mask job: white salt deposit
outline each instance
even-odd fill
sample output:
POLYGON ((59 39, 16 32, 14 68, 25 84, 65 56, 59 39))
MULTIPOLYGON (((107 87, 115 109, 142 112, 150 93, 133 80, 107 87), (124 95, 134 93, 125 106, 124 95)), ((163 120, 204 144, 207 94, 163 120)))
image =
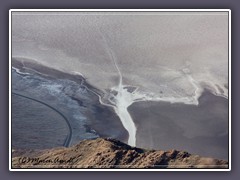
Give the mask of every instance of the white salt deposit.
POLYGON ((228 13, 190 12, 170 12, 166 13, 160 12, 120 12, 116 13, 92 12, 76 13, 72 12, 13 12, 12 21, 12 53, 14 58, 25 57, 29 61, 33 60, 70 73, 79 74, 94 86, 104 92, 105 96, 101 97, 95 92, 99 96, 99 100, 102 104, 113 108, 120 118, 124 127, 129 133, 128 144, 136 146, 136 127, 127 109, 131 104, 137 101, 165 101, 173 103, 198 104, 198 99, 206 87, 217 95, 228 98, 228 90, 226 86, 228 82, 228 13), (137 87, 132 93, 126 89, 130 87, 137 87))

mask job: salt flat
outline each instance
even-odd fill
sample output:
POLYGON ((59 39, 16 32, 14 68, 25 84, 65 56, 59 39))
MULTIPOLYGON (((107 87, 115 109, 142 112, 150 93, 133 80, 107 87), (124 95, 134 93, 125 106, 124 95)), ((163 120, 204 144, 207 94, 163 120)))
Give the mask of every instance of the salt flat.
MULTIPOLYGON (((172 129, 177 132, 181 130, 182 139, 175 138, 165 139, 165 147, 172 147, 172 143, 181 148, 190 148, 190 150, 208 154, 198 145, 205 142, 212 142, 223 132, 224 145, 217 156, 225 158, 227 148, 225 140, 228 134, 225 128, 228 118, 226 114, 228 107, 226 106, 228 99, 228 12, 222 12, 106 12, 12 12, 12 57, 20 61, 25 69, 29 62, 37 62, 43 66, 58 70, 62 72, 75 75, 81 74, 90 86, 89 91, 107 109, 114 110, 119 119, 124 127, 128 133, 128 143, 133 146, 156 147, 160 146, 156 140, 147 142, 149 137, 160 138, 165 137, 166 130, 159 134, 151 131, 151 127, 156 127, 156 131, 161 130, 161 122, 167 127, 172 125, 177 127, 184 122, 186 127, 172 129), (212 114, 208 107, 211 99, 215 99, 212 106, 221 101, 219 109, 213 108, 213 114, 218 112, 221 117, 212 114), (196 129, 211 135, 203 138, 199 131, 195 131, 190 136, 188 132, 199 123, 196 129), (192 150, 189 144, 184 144, 184 142, 190 143, 193 137, 198 139, 201 143, 195 144, 192 150), (203 93, 207 90, 210 94, 208 102, 201 104, 200 99, 207 96, 203 93), (216 127, 220 134, 210 134, 214 127, 208 124, 217 122, 216 127), (178 114, 186 114, 185 119, 181 118, 177 124, 178 114), (162 106, 157 106, 162 103, 167 103, 165 112, 162 106), (169 121, 165 122, 163 117, 159 121, 158 117, 167 116, 169 121), (199 120, 194 119, 192 113, 197 116, 199 120), (211 129, 204 128, 207 123, 211 129), (177 110, 172 108, 177 104, 177 110), (219 123, 216 119, 222 119, 219 123), (183 142, 184 146, 178 145, 183 142), (142 109, 142 105, 147 107, 142 109), (189 111, 194 109, 194 113, 189 111)), ((205 151, 212 152, 219 144, 205 151)), ((50 85, 46 89, 56 89, 56 86, 50 85)), ((123 132, 121 137, 126 137, 123 132)), ((92 127, 97 126, 92 123, 92 127)))

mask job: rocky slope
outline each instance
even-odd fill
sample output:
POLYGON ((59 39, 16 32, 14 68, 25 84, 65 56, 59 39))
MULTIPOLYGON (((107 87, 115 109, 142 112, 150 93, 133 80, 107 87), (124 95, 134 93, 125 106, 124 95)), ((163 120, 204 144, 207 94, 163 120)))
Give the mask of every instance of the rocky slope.
POLYGON ((146 150, 129 146, 117 140, 98 138, 93 140, 84 140, 74 146, 67 148, 63 147, 46 150, 12 150, 12 167, 15 168, 228 168, 228 162, 211 158, 201 157, 197 155, 192 155, 183 151, 171 150, 167 151, 155 150, 146 150))

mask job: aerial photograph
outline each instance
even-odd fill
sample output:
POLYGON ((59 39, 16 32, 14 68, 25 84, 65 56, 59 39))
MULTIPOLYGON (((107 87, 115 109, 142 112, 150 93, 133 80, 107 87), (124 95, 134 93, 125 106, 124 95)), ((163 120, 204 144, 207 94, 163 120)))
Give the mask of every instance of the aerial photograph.
POLYGON ((108 170, 113 169, 123 170, 130 169, 134 170, 169 169, 175 170, 202 169, 228 169, 230 160, 229 134, 230 126, 229 94, 230 88, 229 81, 229 11, 200 11, 122 10, 49 10, 10 10, 10 58, 10 78, 11 83, 10 96, 10 159, 11 169, 39 169, 47 171, 53 169, 77 170, 96 169, 108 170))

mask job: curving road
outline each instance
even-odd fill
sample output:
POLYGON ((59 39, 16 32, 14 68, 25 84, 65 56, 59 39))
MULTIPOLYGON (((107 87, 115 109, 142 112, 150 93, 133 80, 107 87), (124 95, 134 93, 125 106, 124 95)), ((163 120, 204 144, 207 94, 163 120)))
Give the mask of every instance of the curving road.
POLYGON ((48 107, 59 114, 65 121, 68 127, 69 131, 69 133, 66 138, 64 142, 63 146, 68 147, 69 147, 72 137, 72 129, 70 124, 67 118, 58 110, 48 104, 41 101, 27 96, 14 92, 12 92, 12 94, 26 98, 42 104, 48 107))

